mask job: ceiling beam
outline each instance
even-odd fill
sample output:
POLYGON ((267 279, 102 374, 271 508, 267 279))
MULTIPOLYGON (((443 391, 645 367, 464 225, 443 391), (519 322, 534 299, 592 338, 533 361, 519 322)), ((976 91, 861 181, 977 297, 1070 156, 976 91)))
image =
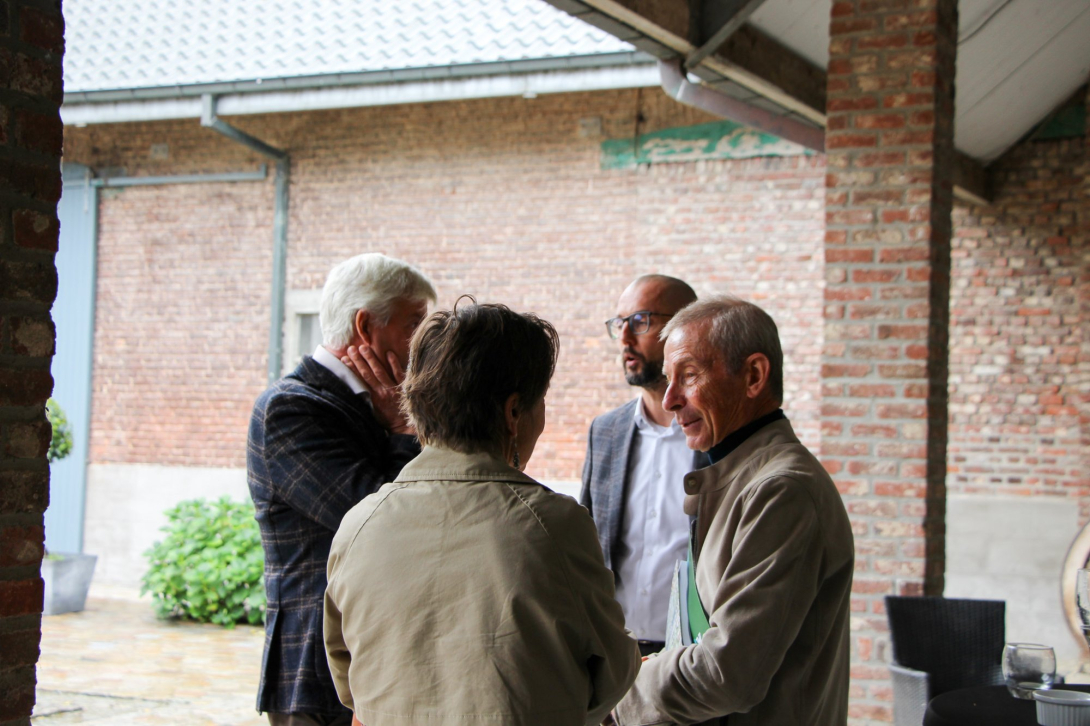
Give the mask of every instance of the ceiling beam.
POLYGON ((688 56, 696 47, 686 39, 689 33, 690 13, 687 0, 663 0, 653 3, 640 2, 640 0, 546 0, 563 11, 596 24, 594 19, 583 17, 591 10, 631 28, 641 34, 656 41, 676 53, 688 56))
MULTIPOLYGON (((783 45, 749 25, 743 25, 716 51, 704 58, 699 67, 740 85, 819 125, 825 124, 825 72, 783 45)), ((599 27, 612 23, 619 23, 664 48, 659 58, 666 58, 672 53, 687 58, 699 49, 689 39, 692 16, 688 0, 547 0, 556 7, 599 27)))
POLYGON ((986 168, 975 159, 955 150, 954 154, 953 185, 953 194, 956 199, 973 205, 990 206, 992 196, 988 184, 988 174, 986 168))
POLYGON ((727 39, 742 27, 754 11, 762 4, 765 0, 704 0, 701 4, 701 16, 698 22, 702 38, 702 45, 687 57, 685 61, 686 70, 694 68, 723 45, 727 39), (711 27, 719 28, 709 35, 705 33, 711 27))
POLYGON ((729 65, 733 80, 821 125, 825 125, 827 73, 824 69, 813 64, 789 48, 750 24, 746 24, 728 39, 724 46, 704 62, 707 66, 720 59, 729 65), (767 93, 755 87, 758 79, 767 93), (792 105, 782 102, 781 98, 791 98, 792 105), (751 84, 744 83, 744 78, 755 79, 751 84))

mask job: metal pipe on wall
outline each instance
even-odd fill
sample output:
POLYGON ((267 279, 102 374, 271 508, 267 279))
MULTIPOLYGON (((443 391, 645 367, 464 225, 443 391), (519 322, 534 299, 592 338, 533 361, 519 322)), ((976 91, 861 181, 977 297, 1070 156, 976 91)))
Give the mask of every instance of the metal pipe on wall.
POLYGON ((772 113, 697 84, 691 83, 686 79, 680 59, 668 61, 658 60, 662 89, 671 97, 681 103, 698 108, 712 114, 747 125, 820 152, 824 152, 825 138, 824 129, 802 123, 796 120, 772 113))
POLYGON ((267 167, 263 163, 255 172, 234 172, 203 174, 169 175, 151 176, 119 176, 91 178, 89 182, 90 186, 96 188, 105 187, 109 188, 139 186, 150 186, 179 184, 260 181, 267 178, 267 167))
POLYGON ((270 319, 269 345, 268 382, 271 383, 281 376, 283 361, 283 332, 285 305, 288 214, 290 167, 290 159, 286 156, 282 159, 277 161, 274 185, 275 193, 273 233, 274 240, 272 277, 272 307, 270 319))
POLYGON ((273 236, 273 258, 267 377, 270 384, 280 377, 283 357, 282 330, 285 306, 287 239, 290 172, 290 158, 287 152, 276 148, 230 125, 216 116, 216 97, 205 94, 202 99, 201 125, 210 128, 235 141, 276 161, 273 236))

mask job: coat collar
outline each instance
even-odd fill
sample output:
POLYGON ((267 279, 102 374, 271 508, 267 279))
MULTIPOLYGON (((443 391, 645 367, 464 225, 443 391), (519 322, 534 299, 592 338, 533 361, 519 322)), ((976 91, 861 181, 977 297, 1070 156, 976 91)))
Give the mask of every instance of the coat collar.
POLYGON ((316 361, 310 356, 304 356, 295 370, 286 377, 302 381, 313 387, 331 391, 339 396, 347 398, 356 396, 350 387, 326 367, 316 361))
POLYGON ((375 426, 379 426, 369 398, 353 393, 347 384, 328 369, 309 356, 304 356, 296 369, 282 380, 292 379, 310 387, 321 395, 342 402, 369 419, 375 426))
POLYGON ((787 419, 781 419, 765 426, 746 439, 741 445, 717 463, 687 474, 684 481, 686 493, 692 495, 707 493, 729 486, 742 471, 752 465, 753 455, 762 450, 773 446, 800 443, 787 419))
POLYGON ((364 394, 369 401, 370 392, 357 375, 323 345, 319 344, 312 355, 311 359, 328 370, 348 387, 356 395, 364 394))
POLYGON ((538 484, 535 480, 488 453, 482 452, 468 454, 432 446, 425 446, 417 457, 405 465, 394 482, 437 481, 497 481, 538 484))

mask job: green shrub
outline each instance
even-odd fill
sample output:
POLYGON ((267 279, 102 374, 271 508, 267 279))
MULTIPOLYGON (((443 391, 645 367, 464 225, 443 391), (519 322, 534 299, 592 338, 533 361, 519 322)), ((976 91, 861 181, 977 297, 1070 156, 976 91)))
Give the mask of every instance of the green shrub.
POLYGON ((167 537, 147 551, 150 567, 143 579, 141 594, 151 592, 157 615, 214 623, 230 627, 239 622, 254 624, 263 622, 266 605, 261 541, 252 503, 235 503, 224 497, 214 503, 199 499, 182 502, 166 512, 168 524, 162 528, 167 537))
POLYGON ((70 454, 72 447, 72 433, 64 412, 60 406, 53 398, 49 398, 46 405, 46 414, 52 428, 52 437, 47 455, 48 462, 60 461, 70 454))

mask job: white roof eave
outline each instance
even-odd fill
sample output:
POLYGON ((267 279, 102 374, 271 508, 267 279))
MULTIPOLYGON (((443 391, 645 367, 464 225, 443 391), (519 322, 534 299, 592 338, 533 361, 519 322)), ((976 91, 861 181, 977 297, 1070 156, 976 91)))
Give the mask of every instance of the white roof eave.
POLYGON ((64 123, 74 126, 200 117, 202 95, 215 95, 218 112, 223 116, 306 111, 429 102, 606 90, 659 86, 659 74, 653 58, 642 53, 634 52, 599 57, 551 59, 534 62, 490 64, 491 75, 481 67, 430 69, 383 74, 390 81, 377 83, 375 74, 358 74, 258 82, 67 94, 60 112, 64 123))

